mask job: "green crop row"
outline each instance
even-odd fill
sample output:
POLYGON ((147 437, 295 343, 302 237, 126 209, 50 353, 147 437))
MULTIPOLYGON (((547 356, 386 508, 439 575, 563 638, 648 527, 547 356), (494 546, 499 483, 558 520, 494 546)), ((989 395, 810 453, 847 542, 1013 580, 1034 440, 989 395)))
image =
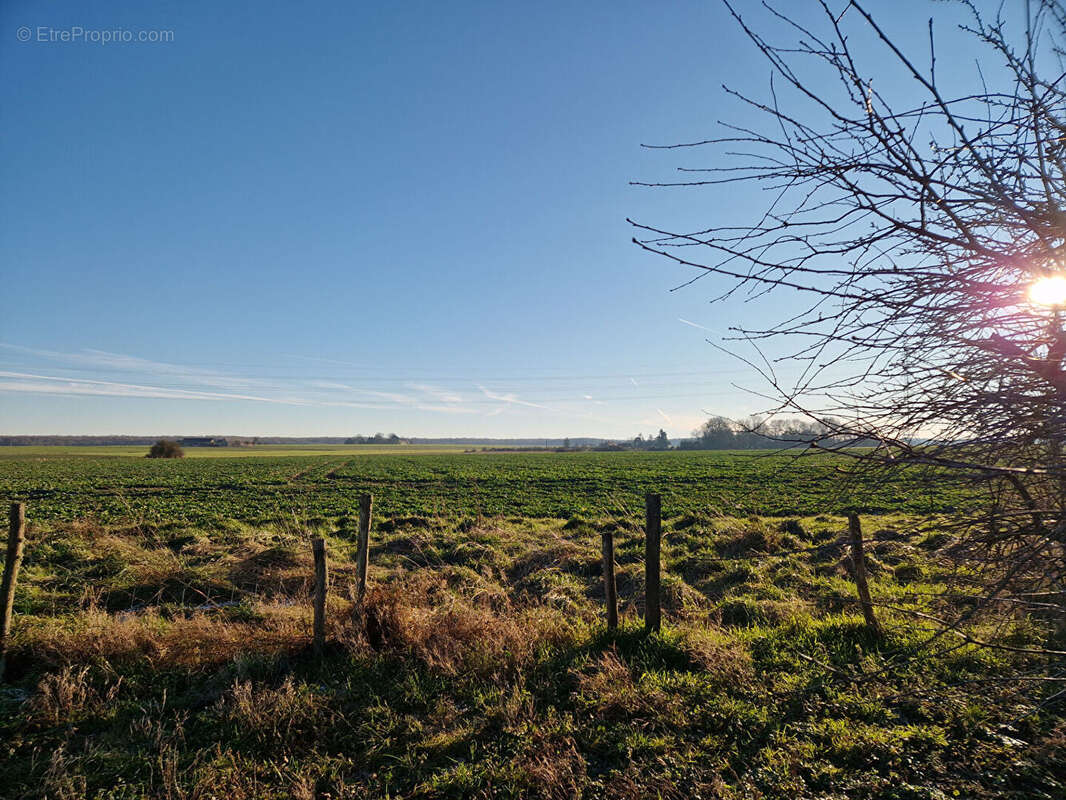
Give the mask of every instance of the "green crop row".
POLYGON ((89 517, 106 523, 127 520, 205 524, 226 520, 253 522, 283 518, 332 518, 351 513, 361 492, 374 493, 378 516, 504 516, 554 518, 640 513, 645 492, 661 492, 667 517, 688 513, 762 514, 774 516, 837 513, 854 508, 870 513, 948 514, 973 504, 973 493, 938 474, 919 472, 889 475, 853 473, 853 459, 839 456, 798 457, 786 453, 706 452, 392 454, 297 456, 249 456, 236 459, 149 460, 145 458, 58 454, 0 458, 0 495, 30 502, 34 521, 66 521, 89 517))

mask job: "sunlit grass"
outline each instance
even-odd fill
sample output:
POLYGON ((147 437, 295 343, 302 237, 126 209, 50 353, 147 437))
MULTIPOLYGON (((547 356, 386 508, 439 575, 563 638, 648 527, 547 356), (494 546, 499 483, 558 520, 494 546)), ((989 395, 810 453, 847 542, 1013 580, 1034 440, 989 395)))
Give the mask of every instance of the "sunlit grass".
MULTIPOLYGON (((333 524, 121 527, 88 522, 59 523, 33 537, 20 590, 9 667, 11 689, 0 696, 3 785, 20 797, 224 796, 229 797, 724 797, 1054 797, 1062 720, 1031 708, 1019 723, 1018 704, 1033 701, 995 678, 1026 665, 1025 656, 938 639, 928 622, 880 609, 884 636, 871 635, 858 614, 842 550, 809 551, 847 530, 843 517, 743 518, 715 515, 670 518, 664 528, 664 630, 647 637, 641 623, 643 530, 625 518, 589 515, 579 520, 380 518, 372 539, 369 593, 363 606, 374 623, 364 631, 352 599, 354 573, 351 535, 333 524), (310 655, 310 535, 326 537, 332 577, 326 657, 320 663, 310 655), (599 555, 600 531, 616 536, 621 628, 604 630, 599 555)), ((939 553, 953 540, 925 536, 871 554, 874 596, 921 608, 945 577, 939 553), (921 567, 900 581, 892 562, 921 567)), ((1036 620, 1019 620, 1009 629, 983 634, 1039 643, 1047 633, 1036 620)), ((904 528, 916 519, 898 514, 865 518, 871 530, 904 528)))

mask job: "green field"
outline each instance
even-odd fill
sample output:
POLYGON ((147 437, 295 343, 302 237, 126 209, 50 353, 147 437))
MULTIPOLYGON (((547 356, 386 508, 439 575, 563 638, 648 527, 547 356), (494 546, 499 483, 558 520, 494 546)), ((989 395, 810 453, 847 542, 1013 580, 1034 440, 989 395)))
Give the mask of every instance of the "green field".
POLYGON ((296 518, 311 521, 340 518, 352 512, 358 494, 373 493, 381 518, 498 516, 549 518, 637 513, 647 491, 661 492, 666 516, 694 513, 777 516, 840 513, 853 508, 869 513, 947 514, 969 505, 966 491, 923 473, 886 480, 849 478, 850 458, 823 456, 804 457, 766 452, 685 452, 465 453, 344 446, 314 455, 280 448, 275 456, 252 450, 202 448, 206 455, 178 460, 143 459, 143 449, 111 448, 105 456, 75 448, 0 448, 0 494, 28 501, 35 522, 89 518, 104 522, 131 521, 209 524, 230 519, 257 524, 296 518))
POLYGON ((966 631, 1008 649, 990 649, 941 634, 928 616, 974 611, 974 587, 961 583, 950 522, 977 499, 933 474, 848 476, 848 459, 745 452, 465 453, 343 447, 323 452, 213 451, 181 460, 147 460, 141 449, 9 448, 0 453, 1 494, 26 501, 30 525, 4 687, 0 687, 0 797, 60 800, 358 798, 854 798, 910 800, 1066 797, 1066 722, 1055 699, 1061 684, 1003 680, 1007 674, 1054 675, 1055 664, 1026 650, 1066 644, 1044 619, 970 614, 966 631), (663 632, 644 633, 643 494, 663 493, 663 632), (841 512, 859 508, 869 539, 867 563, 881 630, 871 631, 858 613, 841 512), (311 536, 325 538, 331 577, 326 653, 317 659, 310 649, 311 536), (363 491, 375 495, 368 596, 356 603, 352 514, 363 491), (599 541, 614 533, 621 628, 606 631, 599 541))

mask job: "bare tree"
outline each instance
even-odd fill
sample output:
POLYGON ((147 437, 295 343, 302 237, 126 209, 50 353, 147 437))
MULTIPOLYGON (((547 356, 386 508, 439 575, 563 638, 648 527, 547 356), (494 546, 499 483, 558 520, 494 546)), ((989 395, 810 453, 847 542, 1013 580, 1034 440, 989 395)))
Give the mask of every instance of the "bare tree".
MULTIPOLYGON (((719 188, 736 183, 757 185, 770 196, 763 216, 750 224, 683 231, 633 221, 639 247, 718 279, 721 298, 789 293, 791 310, 770 327, 734 327, 734 346, 768 381, 777 409, 830 422, 818 446, 852 457, 862 467, 928 469, 937 481, 960 477, 981 489, 988 500, 980 513, 959 522, 965 534, 953 552, 984 593, 983 609, 1023 607, 1062 620, 1066 615, 1066 369, 1066 336, 1057 304, 1066 256, 1066 73, 1061 45, 1066 28, 1066 7, 1057 0, 1035 0, 986 15, 972 0, 955 3, 978 60, 970 86, 948 92, 941 81, 933 20, 922 33, 921 56, 906 53, 861 3, 821 1, 802 19, 765 6, 767 21, 787 32, 783 43, 773 43, 727 2, 730 13, 771 68, 770 87, 764 99, 726 89, 764 122, 742 127, 726 125, 724 137, 659 147, 713 155, 711 163, 683 166, 680 180, 639 185, 719 188), (877 87, 902 85, 885 74, 889 71, 912 87, 903 103, 877 87), (797 381, 779 378, 781 360, 804 367, 797 381), (879 446, 861 450, 847 445, 871 440, 879 446)), ((971 610, 940 622, 964 638, 971 610)))

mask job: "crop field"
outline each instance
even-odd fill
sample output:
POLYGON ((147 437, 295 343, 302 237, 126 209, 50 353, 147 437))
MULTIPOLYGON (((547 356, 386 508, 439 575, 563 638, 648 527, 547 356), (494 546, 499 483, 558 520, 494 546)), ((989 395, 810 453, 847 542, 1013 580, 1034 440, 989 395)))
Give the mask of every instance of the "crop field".
POLYGON ((473 453, 409 451, 394 453, 356 446, 317 455, 276 449, 283 454, 269 455, 249 449, 229 458, 223 449, 204 448, 212 456, 170 460, 143 459, 144 448, 112 448, 121 452, 99 455, 74 448, 6 448, 0 449, 0 493, 29 502, 35 522, 89 518, 102 522, 132 521, 202 524, 230 520, 254 523, 296 519, 315 522, 351 514, 358 494, 374 493, 377 512, 387 518, 490 516, 561 518, 634 513, 642 507, 644 492, 661 492, 666 516, 712 511, 723 514, 780 516, 840 513, 853 508, 869 513, 945 514, 966 507, 971 500, 964 489, 924 475, 854 481, 844 473, 851 459, 825 456, 802 457, 770 452, 473 453))
POLYGON ((127 800, 146 798, 352 800, 356 798, 710 798, 1025 799, 1066 797, 1066 723, 1055 697, 1062 684, 1004 681, 1006 673, 1051 674, 1053 665, 1033 647, 1066 648, 1066 636, 1038 618, 970 616, 969 633, 994 649, 942 634, 931 618, 975 607, 973 589, 959 583, 949 520, 978 500, 963 488, 923 475, 848 479, 845 460, 747 452, 487 453, 342 450, 147 460, 141 451, 100 454, 80 449, 12 448, 0 453, 1 495, 26 501, 29 526, 0 706, 0 798, 127 800), (645 633, 643 493, 663 493, 663 631, 645 633), (866 562, 880 627, 871 631, 858 612, 842 511, 859 508, 869 540, 866 562), (311 651, 311 536, 324 537, 330 574, 325 653, 311 651), (361 492, 374 494, 368 594, 358 600, 352 518, 361 492), (605 629, 600 537, 609 530, 615 541, 620 627, 605 629))

